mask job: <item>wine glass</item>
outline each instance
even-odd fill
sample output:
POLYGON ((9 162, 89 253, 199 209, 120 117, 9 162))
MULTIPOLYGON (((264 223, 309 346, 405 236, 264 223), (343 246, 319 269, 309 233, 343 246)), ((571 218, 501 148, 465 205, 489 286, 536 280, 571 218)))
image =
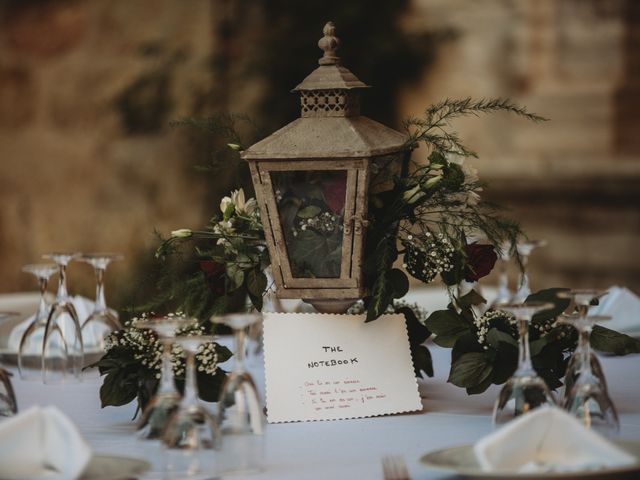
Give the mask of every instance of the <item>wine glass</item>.
POLYGON ((219 474, 256 472, 262 470, 264 465, 265 422, 260 399, 254 380, 245 368, 245 341, 248 328, 261 321, 262 317, 260 313, 235 313, 210 319, 215 323, 227 325, 234 331, 235 349, 234 355, 235 361, 234 370, 227 377, 222 387, 218 407, 218 421, 222 437, 220 453, 216 465, 216 470, 219 474))
POLYGON ((591 351, 589 343, 590 332, 579 329, 585 322, 580 320, 588 315, 589 307, 593 301, 607 294, 608 290, 586 289, 574 289, 557 293, 558 298, 570 299, 577 309, 577 313, 572 315, 560 317, 559 322, 572 325, 577 329, 579 334, 577 347, 569 361, 565 375, 564 383, 565 385, 564 394, 565 400, 579 374, 583 363, 583 356, 588 355, 592 373, 598 378, 605 389, 607 384, 601 365, 596 355, 591 351))
POLYGON ((529 282, 529 278, 527 270, 528 261, 529 257, 534 249, 545 246, 547 244, 546 240, 536 240, 532 241, 528 241, 519 243, 515 246, 521 259, 523 269, 520 275, 518 290, 512 300, 513 303, 523 303, 531 293, 529 282))
POLYGON ((508 304, 513 296, 513 293, 509 287, 508 270, 508 265, 511 259, 511 254, 510 250, 511 244, 507 242, 501 246, 499 258, 499 265, 498 288, 496 299, 494 301, 492 306, 499 306, 504 304, 508 304))
POLYGON ((178 406, 181 397, 175 386, 171 355, 172 347, 176 334, 176 330, 189 326, 196 320, 172 315, 168 316, 136 321, 134 324, 135 328, 152 330, 156 333, 163 348, 160 379, 157 391, 145 409, 138 424, 138 439, 143 440, 161 440, 171 416, 178 406))
POLYGON ((494 426, 508 422, 516 417, 542 405, 549 404, 554 406, 555 402, 545 382, 536 372, 533 367, 530 354, 529 337, 529 325, 533 316, 537 313, 555 307, 552 303, 533 301, 527 301, 523 303, 514 303, 500 306, 500 309, 511 313, 516 317, 519 335, 518 348, 519 352, 517 369, 509 380, 503 386, 494 406, 493 415, 493 422, 494 426))
POLYGON ((206 344, 214 341, 216 337, 208 335, 177 336, 174 341, 183 348, 186 353, 186 368, 184 394, 176 410, 171 417, 163 436, 163 442, 166 448, 167 472, 170 477, 179 479, 190 478, 201 478, 205 475, 209 477, 214 467, 216 456, 212 450, 217 448, 219 444, 219 432, 217 424, 212 414, 207 410, 199 399, 196 375, 195 357, 198 350, 206 344))
POLYGON ((83 254, 81 260, 91 265, 94 269, 96 280, 96 297, 93 311, 82 324, 82 333, 85 346, 90 345, 95 346, 103 350, 106 336, 111 332, 122 328, 117 313, 107 307, 105 298, 104 287, 104 277, 107 266, 113 261, 122 260, 123 256, 118 254, 108 253, 94 253, 90 254, 83 254))
POLYGON ((592 316, 574 315, 565 317, 560 322, 569 324, 578 330, 580 337, 586 339, 586 343, 583 347, 583 352, 579 356, 580 366, 578 370, 578 375, 565 397, 564 406, 568 411, 582 421, 587 428, 591 428, 608 436, 617 433, 620 427, 617 413, 614 405, 608 394, 606 386, 592 371, 591 352, 589 338, 593 327, 596 323, 610 320, 611 316, 592 316))
POLYGON ((84 359, 84 349, 81 328, 76 310, 68 294, 66 282, 66 270, 69 262, 78 257, 80 253, 62 252, 53 252, 42 257, 53 260, 58 266, 59 282, 56 298, 51 307, 45 326, 42 348, 42 374, 44 383, 55 383, 68 380, 68 374, 71 373, 76 380, 80 380, 84 359))
POLYGON ((46 295, 49 278, 59 270, 56 264, 43 264, 35 264, 25 265, 21 270, 35 276, 38 280, 40 292, 40 299, 37 311, 33 319, 22 334, 19 345, 18 352, 18 369, 22 379, 42 378, 42 374, 39 370, 41 366, 42 348, 42 341, 44 336, 44 332, 50 308, 46 300, 46 295), (39 372, 36 376, 33 373, 34 362, 29 360, 38 359, 37 366, 39 372))
MULTIPOLYGON (((0 417, 14 415, 18 412, 18 408, 14 390, 10 378, 11 374, 6 370, 0 366, 0 417)), ((18 314, 13 312, 0 312, 0 323, 1 323, 13 317, 18 316, 18 314)))

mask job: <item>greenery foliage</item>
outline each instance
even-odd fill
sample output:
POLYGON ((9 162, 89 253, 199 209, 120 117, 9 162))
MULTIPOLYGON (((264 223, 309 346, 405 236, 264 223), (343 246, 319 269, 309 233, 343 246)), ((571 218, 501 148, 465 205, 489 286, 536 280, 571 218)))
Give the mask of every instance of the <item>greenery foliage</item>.
MULTIPOLYGON (((452 349, 449 382, 466 390, 468 394, 482 393, 492 384, 503 384, 516 369, 518 359, 517 332, 511 315, 494 308, 479 316, 474 310, 487 302, 473 290, 449 305, 446 310, 435 311, 426 320, 425 325, 435 334, 434 343, 452 349)), ((534 316, 529 329, 530 349, 534 368, 552 390, 562 385, 570 354, 576 349, 578 335, 572 327, 565 325, 556 325, 556 317, 573 307, 569 300, 559 298, 556 293, 567 289, 551 288, 533 294, 527 299, 554 303, 554 309, 541 312, 534 316)), ((640 353, 640 341, 597 325, 591 333, 591 344, 596 350, 616 355, 640 353)))

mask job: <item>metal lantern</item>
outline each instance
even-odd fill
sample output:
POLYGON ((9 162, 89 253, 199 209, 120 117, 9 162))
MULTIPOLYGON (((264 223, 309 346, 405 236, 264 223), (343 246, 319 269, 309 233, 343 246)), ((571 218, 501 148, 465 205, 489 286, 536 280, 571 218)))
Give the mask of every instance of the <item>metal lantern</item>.
POLYGON ((364 238, 367 226, 368 197, 372 179, 383 169, 399 169, 410 150, 406 136, 360 114, 360 91, 368 87, 341 64, 336 52, 339 44, 333 23, 329 21, 323 29, 324 36, 317 44, 325 53, 319 61, 320 66, 292 91, 300 93, 301 117, 242 152, 242 156, 249 164, 264 227, 278 298, 301 298, 315 306, 319 311, 334 312, 345 311, 348 306, 365 295, 362 280, 364 238))

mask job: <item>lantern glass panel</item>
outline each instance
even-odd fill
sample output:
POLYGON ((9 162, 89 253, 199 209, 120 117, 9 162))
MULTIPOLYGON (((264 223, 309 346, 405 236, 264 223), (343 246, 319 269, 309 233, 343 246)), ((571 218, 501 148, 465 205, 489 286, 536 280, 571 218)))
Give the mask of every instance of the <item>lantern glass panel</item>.
POLYGON ((341 274, 344 234, 343 229, 346 200, 347 170, 321 171, 280 171, 271 173, 275 197, 293 278, 339 278, 341 274))

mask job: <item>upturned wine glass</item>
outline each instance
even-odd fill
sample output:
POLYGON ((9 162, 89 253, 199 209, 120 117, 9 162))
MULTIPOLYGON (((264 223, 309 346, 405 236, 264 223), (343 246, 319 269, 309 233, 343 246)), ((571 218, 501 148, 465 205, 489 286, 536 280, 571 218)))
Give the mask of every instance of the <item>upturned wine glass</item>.
POLYGON ((531 293, 528 271, 527 270, 529 257, 534 250, 547 245, 546 240, 533 240, 519 243, 515 246, 521 259, 523 269, 520 275, 519 282, 519 287, 512 300, 512 303, 521 303, 525 301, 531 293))
POLYGON ((553 308, 553 303, 533 301, 527 301, 523 303, 501 305, 500 309, 512 313, 516 318, 519 335, 518 346, 518 365, 515 372, 502 388, 494 406, 493 415, 493 426, 503 424, 542 405, 556 404, 545 382, 536 372, 532 365, 529 342, 529 325, 533 316, 539 312, 553 308))
POLYGON ((55 301, 51 307, 45 326, 42 350, 42 373, 44 383, 54 383, 69 380, 69 373, 75 380, 80 380, 84 361, 84 350, 81 327, 76 310, 68 294, 66 280, 66 270, 69 262, 78 257, 80 253, 62 252, 53 252, 42 257, 53 260, 58 266, 59 276, 59 283, 55 301))
POLYGON ((117 313, 107 307, 104 289, 104 277, 107 266, 114 261, 122 260, 123 256, 118 254, 110 253, 94 253, 90 254, 83 254, 81 260, 91 265, 94 269, 96 280, 96 295, 93 312, 86 318, 82 324, 82 333, 85 346, 91 345, 103 350, 106 336, 114 330, 118 330, 122 328, 117 313))
POLYGON ((166 472, 170 478, 180 479, 209 477, 214 468, 217 455, 212 451, 219 446, 219 430, 213 415, 207 410, 199 398, 196 375, 195 357, 198 350, 206 344, 214 341, 215 337, 207 335, 176 336, 175 342, 183 348, 186 354, 186 368, 184 393, 176 411, 172 415, 163 436, 163 442, 166 448, 166 472))
POLYGON ((513 296, 513 293, 509 287, 508 266, 511 259, 510 244, 503 244, 501 250, 498 260, 499 270, 497 295, 492 305, 497 307, 504 304, 508 304, 513 296))
MULTIPOLYGON (((15 415, 18 411, 18 406, 14 390, 10 378, 11 374, 6 370, 0 366, 0 417, 3 417, 15 415)), ((18 316, 18 314, 13 312, 0 312, 0 323, 1 323, 11 318, 18 316)))
POLYGON ((144 410, 138 425, 138 438, 142 440, 161 440, 172 414, 177 408, 181 397, 175 385, 171 353, 177 330, 192 325, 196 321, 190 318, 173 315, 137 321, 134 326, 139 329, 148 329, 155 332, 163 348, 161 360, 161 372, 157 391, 144 410))
POLYGON ((564 394, 565 400, 579 374, 583 364, 583 356, 588 356, 591 367, 592 374, 596 376, 600 381, 602 385, 606 388, 606 381, 602 367, 597 357, 590 349, 589 340, 590 333, 584 330, 580 330, 579 326, 583 325, 585 322, 579 320, 588 316, 589 308, 593 301, 600 298, 608 293, 608 290, 586 289, 575 289, 571 290, 558 292, 558 298, 570 299, 577 310, 577 313, 567 316, 561 316, 558 322, 572 325, 577 329, 579 334, 577 347, 569 361, 565 375, 564 383, 565 385, 564 394))
POLYGON ((591 354, 589 339, 593 326, 597 323, 610 320, 611 316, 589 316, 575 315, 565 317, 559 321, 571 325, 578 330, 580 336, 586 339, 583 352, 579 357, 580 364, 577 377, 565 397, 564 406, 568 411, 582 421, 584 425, 606 435, 616 434, 620 429, 619 421, 615 406, 608 394, 606 386, 594 373, 592 369, 591 354))
POLYGON ((42 365, 42 348, 45 328, 50 309, 46 299, 47 288, 50 277, 58 271, 58 266, 54 264, 32 264, 24 266, 22 270, 35 276, 38 281, 40 293, 40 298, 38 308, 34 318, 23 333, 20 340, 18 351, 18 367, 21 378, 25 379, 42 378, 42 373, 40 369, 42 365))
POLYGON ((216 468, 217 473, 223 475, 231 473, 247 473, 261 471, 264 467, 265 422, 260 399, 254 380, 245 367, 246 337, 248 328, 263 320, 260 313, 236 313, 212 318, 213 323, 228 325, 234 332, 235 350, 234 354, 235 362, 234 370, 228 375, 222 388, 218 405, 218 421, 221 434, 221 445, 216 468))

